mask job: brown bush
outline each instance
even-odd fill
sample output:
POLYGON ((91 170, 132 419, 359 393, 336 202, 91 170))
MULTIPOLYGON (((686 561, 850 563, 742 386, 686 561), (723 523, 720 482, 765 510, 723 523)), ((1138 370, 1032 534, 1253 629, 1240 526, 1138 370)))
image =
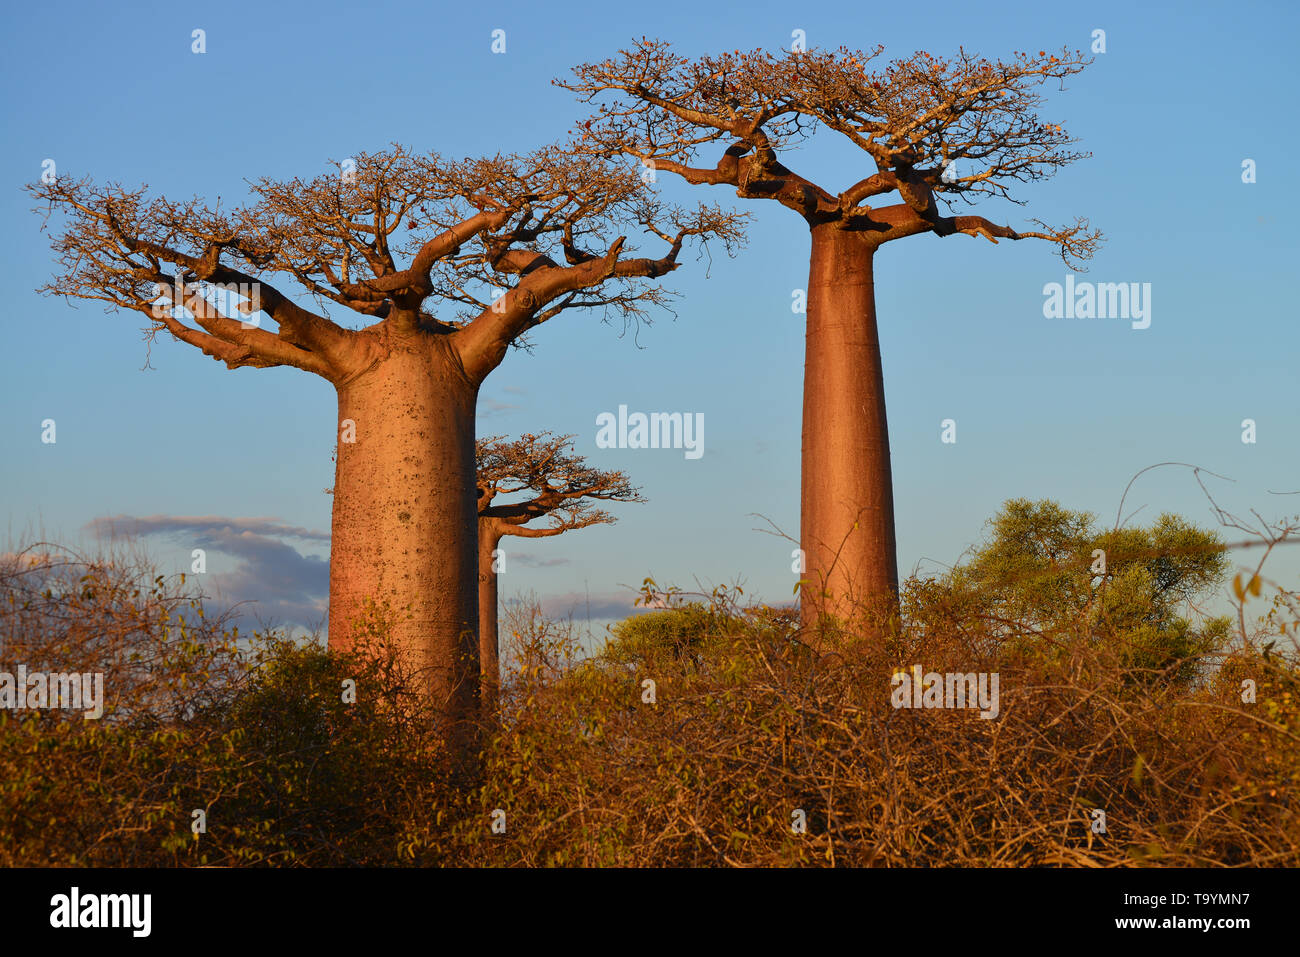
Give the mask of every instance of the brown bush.
POLYGON ((1297 813, 1300 671, 1284 658, 1237 649, 1223 680, 1188 687, 1137 673, 1115 649, 1066 634, 1042 636, 1064 653, 1044 658, 966 622, 961 641, 917 643, 901 632, 889 648, 863 642, 818 657, 788 627, 774 627, 769 609, 713 608, 713 617, 729 624, 705 643, 699 668, 665 645, 657 654, 640 641, 633 662, 624 646, 567 667, 534 667, 510 688, 508 725, 493 744, 471 862, 496 864, 743 865, 1269 865, 1300 863, 1300 823, 1297 813), (893 709, 889 699, 893 669, 921 662, 927 671, 1000 672, 1001 714, 985 721, 972 711, 893 709), (496 806, 507 811, 507 835, 486 834, 487 813, 496 806), (1239 675, 1255 677, 1258 703, 1242 703, 1239 675), (643 704, 641 681, 656 681, 656 704, 643 704), (1091 810, 1105 810, 1106 834, 1093 833, 1091 810), (794 811, 803 810, 807 834, 792 831, 794 811))
POLYGON ((1300 674, 1294 655, 1295 593, 1283 591, 1256 630, 1191 661, 1163 660, 1159 669, 1078 627, 1018 629, 973 614, 925 582, 927 628, 912 607, 885 642, 845 639, 830 653, 808 647, 787 610, 738 605, 732 592, 673 598, 680 607, 619 626, 601 654, 586 655, 574 629, 526 607, 507 616, 509 674, 497 719, 487 724, 479 777, 467 783, 450 775, 411 676, 384 653, 382 609, 359 652, 343 656, 274 635, 241 636, 199 617, 181 583, 112 562, 11 561, 0 572, 0 671, 19 663, 107 670, 115 692, 101 722, 54 712, 0 713, 0 864, 292 864, 536 866, 1297 865, 1300 861, 1300 674), (1000 714, 986 721, 970 709, 894 709, 891 675, 917 663, 927 671, 999 673, 1000 714), (191 833, 192 810, 206 810, 207 832, 191 833), (339 688, 349 678, 357 683, 357 702, 344 702, 339 688), (1094 833, 1092 810, 1105 811, 1106 833, 1094 833), (1255 702, 1242 701, 1246 679, 1255 682, 1255 702), (791 828, 799 810, 807 831, 791 828))

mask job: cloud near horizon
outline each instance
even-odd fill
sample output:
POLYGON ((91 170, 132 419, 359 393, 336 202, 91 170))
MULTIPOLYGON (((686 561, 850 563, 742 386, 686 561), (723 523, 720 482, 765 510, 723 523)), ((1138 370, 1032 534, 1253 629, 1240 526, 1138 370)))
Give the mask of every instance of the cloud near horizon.
MULTIPOLYGON (((303 553, 290 542, 321 544, 327 552, 330 534, 284 523, 272 517, 182 516, 155 515, 145 516, 115 515, 96 518, 84 526, 88 532, 109 540, 120 537, 130 539, 155 536, 232 557, 238 562, 233 570, 207 573, 215 603, 222 608, 239 606, 238 611, 264 623, 314 630, 327 624, 329 567, 328 558, 303 553)), ((577 592, 539 596, 544 615, 558 618, 622 618, 636 612, 637 593, 630 589, 624 592, 583 593, 577 592)), ((542 568, 569 564, 569 558, 540 558, 528 553, 511 554, 510 560, 525 568, 542 568)))
POLYGON ((478 418, 489 418, 501 413, 520 409, 524 407, 517 404, 502 401, 489 397, 485 397, 480 400, 477 412, 478 418))
POLYGON ((623 592, 586 593, 572 592, 555 595, 544 595, 539 597, 542 614, 549 618, 562 619, 571 616, 575 619, 621 619, 642 610, 634 605, 639 593, 630 589, 623 592))
POLYGON ((540 558, 528 553, 508 553, 508 560, 528 568, 540 568, 555 567, 570 564, 570 558, 540 558))
POLYGON ((87 524, 86 530, 106 538, 160 536, 189 541, 196 547, 236 558, 234 570, 209 573, 215 601, 222 606, 239 606, 239 612, 263 623, 313 630, 325 626, 328 606, 328 559, 303 553, 284 539, 329 544, 330 534, 285 524, 268 517, 235 518, 220 516, 143 516, 116 515, 97 518, 87 524))

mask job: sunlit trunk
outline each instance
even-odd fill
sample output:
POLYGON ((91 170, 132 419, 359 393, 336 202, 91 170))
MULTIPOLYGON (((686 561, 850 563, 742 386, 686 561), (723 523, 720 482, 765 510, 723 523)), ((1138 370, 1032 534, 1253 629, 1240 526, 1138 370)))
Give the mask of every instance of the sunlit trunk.
POLYGON ((813 227, 806 323, 802 464, 801 541, 806 563, 800 613, 804 626, 815 627, 822 613, 847 622, 856 608, 888 611, 896 603, 898 583, 890 456, 880 348, 875 311, 873 273, 874 247, 864 234, 838 229, 834 223, 813 227))
POLYGON ((478 588, 479 654, 481 667, 483 704, 485 712, 490 713, 495 709, 499 690, 498 595, 497 573, 493 570, 494 558, 493 552, 498 547, 501 537, 496 522, 490 519, 480 519, 478 542, 478 588))
POLYGON ((449 347, 414 336, 407 341, 395 339, 387 356, 337 388, 340 428, 334 496, 330 574, 330 647, 350 648, 358 621, 365 619, 365 599, 372 599, 393 617, 392 644, 419 673, 444 719, 454 754, 463 757, 472 751, 479 702, 478 611, 474 569, 477 551, 474 439, 476 388, 463 374, 449 347))

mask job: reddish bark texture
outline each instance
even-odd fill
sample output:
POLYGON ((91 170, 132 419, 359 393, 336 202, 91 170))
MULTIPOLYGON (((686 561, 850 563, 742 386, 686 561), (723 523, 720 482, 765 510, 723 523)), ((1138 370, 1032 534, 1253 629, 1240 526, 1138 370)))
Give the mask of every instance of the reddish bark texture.
POLYGON ((842 616, 869 597, 897 592, 898 582, 890 454, 880 347, 876 323, 873 272, 874 245, 863 235, 828 224, 813 228, 807 303, 803 422, 801 531, 807 566, 803 594, 806 617, 821 612, 842 616))
POLYGON ((467 379, 447 341, 415 334, 388 336, 387 353, 338 385, 339 421, 355 425, 355 442, 339 441, 333 507, 330 586, 331 648, 351 648, 353 623, 363 618, 368 599, 391 616, 391 641, 423 676, 434 699, 461 722, 478 712, 477 598, 473 580, 461 570, 475 567, 475 503, 465 490, 473 487, 476 385, 467 379))
POLYGON ((479 519, 478 561, 479 656, 484 710, 489 713, 495 708, 499 693, 500 677, 498 619, 498 577, 493 568, 494 553, 501 539, 500 525, 495 519, 479 519))

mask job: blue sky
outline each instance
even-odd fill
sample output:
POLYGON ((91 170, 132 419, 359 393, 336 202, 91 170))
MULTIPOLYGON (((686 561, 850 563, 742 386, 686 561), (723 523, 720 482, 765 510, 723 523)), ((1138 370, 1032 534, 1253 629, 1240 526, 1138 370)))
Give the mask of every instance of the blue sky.
MULTIPOLYGON (((141 317, 37 296, 54 263, 22 184, 38 178, 48 157, 62 174, 147 184, 167 196, 245 197, 245 179, 317 174, 337 159, 394 142, 455 156, 527 150, 561 137, 583 113, 575 98, 548 82, 576 63, 609 55, 643 33, 673 41, 684 54, 788 45, 799 28, 813 46, 885 47, 886 57, 967 48, 995 58, 1019 49, 1089 48, 1094 30, 1105 29, 1107 51, 1064 92, 1050 91, 1044 118, 1064 124, 1094 156, 1017 194, 1029 206, 981 205, 980 212, 1015 226, 1087 215, 1108 237, 1083 280, 1151 283, 1152 326, 1134 331, 1126 321, 1045 319, 1042 287, 1067 273, 1047 244, 920 237, 888 246, 877 259, 877 290, 892 443, 901 570, 956 561, 1007 497, 1048 498, 1113 519, 1126 483, 1141 468, 1168 460, 1198 464, 1235 481, 1206 480, 1227 507, 1275 518, 1299 512, 1300 480, 1300 390, 1296 390, 1297 307, 1289 289, 1295 261, 1294 122, 1296 8, 1291 3, 899 5, 806 2, 791 10, 685 3, 589 4, 126 3, 9 6, 1 34, 5 137, 0 258, 9 295, 0 363, 0 499, 11 542, 38 530, 57 542, 84 542, 110 516, 134 516, 165 568, 188 568, 191 547, 210 547, 209 574, 282 618, 321 600, 335 425, 334 394, 326 383, 296 369, 230 371, 187 346, 159 338, 146 371, 141 317), (957 420, 957 444, 940 443, 942 419, 957 420), (55 419, 58 443, 41 444, 40 422, 55 419), (1257 420, 1257 443, 1240 441, 1244 418, 1257 420), (191 30, 205 30, 207 53, 191 53, 191 30), (491 53, 492 30, 506 30, 506 54, 491 53), (1257 162, 1257 183, 1240 180, 1245 158, 1257 162)), ((570 433, 594 465, 628 470, 650 503, 618 507, 619 524, 522 545, 502 593, 536 592, 554 610, 613 614, 645 576, 689 587, 742 580, 751 595, 785 602, 793 585, 789 543, 757 531, 762 515, 797 537, 803 330, 790 298, 806 282, 808 235, 794 214, 771 203, 742 203, 724 190, 688 189, 661 177, 671 198, 737 204, 755 213, 747 249, 736 260, 688 261, 669 281, 682 296, 674 311, 632 335, 589 314, 568 314, 535 333, 535 354, 513 353, 485 383, 480 404, 480 434, 570 433), (632 410, 704 413, 706 452, 597 449, 595 417, 624 403, 632 410)), ((1213 525, 1207 502, 1186 469, 1147 472, 1128 497, 1140 521, 1167 510, 1213 525)), ((862 157, 823 138, 789 162, 822 185, 839 190, 862 176, 862 157)), ((1269 566, 1294 588, 1300 556, 1285 554, 1269 566)))

